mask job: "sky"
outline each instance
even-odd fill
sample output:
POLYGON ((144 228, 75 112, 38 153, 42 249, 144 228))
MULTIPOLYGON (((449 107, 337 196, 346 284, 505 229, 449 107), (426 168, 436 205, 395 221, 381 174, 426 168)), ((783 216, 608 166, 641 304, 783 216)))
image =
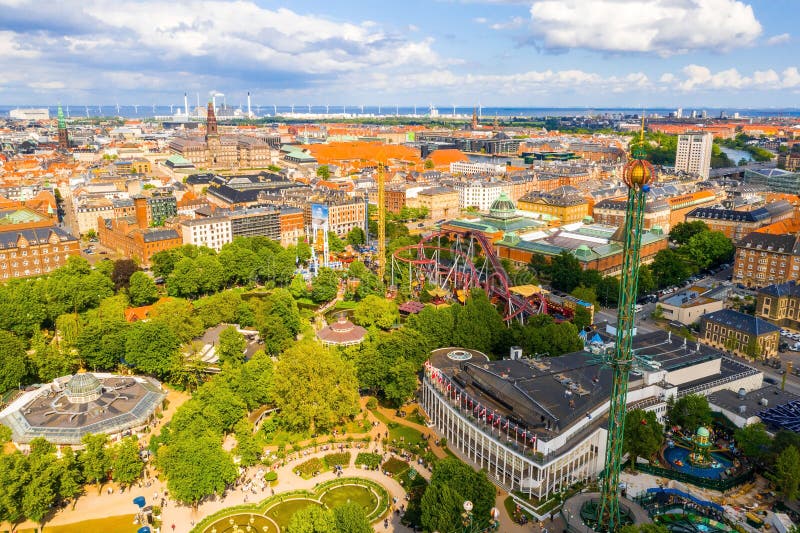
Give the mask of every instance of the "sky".
POLYGON ((109 105, 182 105, 184 91, 205 101, 211 92, 224 93, 228 104, 240 105, 251 91, 254 105, 437 105, 444 111, 450 106, 567 107, 674 107, 747 108, 800 107, 800 2, 793 0, 345 0, 277 2, 266 0, 0 0, 0 105, 70 104, 109 105))

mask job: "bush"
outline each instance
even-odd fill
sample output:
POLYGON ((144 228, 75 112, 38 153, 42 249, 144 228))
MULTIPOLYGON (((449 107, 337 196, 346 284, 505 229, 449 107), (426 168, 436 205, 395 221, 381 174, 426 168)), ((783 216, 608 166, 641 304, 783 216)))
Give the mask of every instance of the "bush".
POLYGON ((323 471, 324 469, 324 464, 322 460, 318 458, 312 458, 298 465, 294 470, 298 474, 306 478, 311 477, 323 471))
POLYGON ((377 409, 378 405, 377 399, 373 397, 370 397, 367 402, 366 405, 367 409, 372 410, 377 409))
POLYGON ((343 467, 349 466, 351 456, 350 452, 344 452, 340 453, 333 453, 325 455, 323 459, 328 468, 333 468, 337 465, 341 465, 343 467))
POLYGON ((274 471, 268 471, 264 476, 264 481, 271 483, 277 481, 278 476, 276 472, 274 471))
POLYGON ((362 452, 357 455, 355 462, 356 466, 363 465, 367 466, 368 468, 373 469, 379 466, 381 462, 382 456, 377 454, 362 452))

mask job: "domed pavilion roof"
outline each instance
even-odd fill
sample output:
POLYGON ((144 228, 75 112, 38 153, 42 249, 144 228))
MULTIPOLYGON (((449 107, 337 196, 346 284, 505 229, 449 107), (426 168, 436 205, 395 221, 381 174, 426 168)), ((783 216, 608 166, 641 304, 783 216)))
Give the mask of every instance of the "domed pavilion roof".
POLYGON ((514 217, 516 212, 516 207, 512 200, 508 196, 505 192, 502 192, 498 198, 490 205, 490 215, 496 218, 506 219, 514 217))
POLYGON ((102 393, 102 385, 99 379, 93 373, 77 373, 68 381, 65 387, 68 400, 73 403, 87 403, 100 397, 102 393))
POLYGON ((710 435, 709 430, 702 426, 697 429, 696 434, 697 436, 702 437, 709 437, 710 435))

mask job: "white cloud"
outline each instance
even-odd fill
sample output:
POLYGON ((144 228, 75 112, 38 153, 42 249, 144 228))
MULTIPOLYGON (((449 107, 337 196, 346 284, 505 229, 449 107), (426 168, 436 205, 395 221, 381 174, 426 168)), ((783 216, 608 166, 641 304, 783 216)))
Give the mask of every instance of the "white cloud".
POLYGON ((534 0, 530 10, 533 41, 548 49, 582 48, 614 52, 650 52, 665 56, 701 49, 724 51, 732 48, 751 45, 762 32, 762 27, 754 15, 752 7, 739 0, 534 0))
POLYGON ((46 90, 62 89, 66 86, 63 82, 57 81, 47 81, 49 82, 42 81, 37 82, 32 82, 28 83, 28 86, 33 89, 46 90))
POLYGON ((800 71, 795 67, 790 67, 779 73, 772 69, 761 71, 755 71, 750 75, 744 75, 734 68, 713 72, 706 66, 691 64, 682 69, 682 77, 671 74, 666 74, 661 77, 662 82, 674 88, 687 92, 705 89, 728 90, 754 89, 763 90, 779 90, 800 87, 800 71))
POLYGON ((783 44, 787 43, 791 41, 791 35, 788 33, 781 33, 783 34, 776 35, 771 37, 766 40, 766 44, 770 46, 783 44))
POLYGON ((513 17, 508 21, 504 23, 499 23, 491 24, 490 28, 494 30, 503 30, 514 29, 519 28, 525 25, 526 21, 523 17, 513 17))

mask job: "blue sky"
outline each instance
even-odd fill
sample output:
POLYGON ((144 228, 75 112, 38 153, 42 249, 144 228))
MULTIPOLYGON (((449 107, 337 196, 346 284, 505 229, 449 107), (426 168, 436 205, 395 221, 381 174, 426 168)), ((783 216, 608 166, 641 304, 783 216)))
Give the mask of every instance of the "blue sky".
POLYGON ((242 103, 248 90, 259 105, 389 105, 534 106, 798 107, 800 99, 800 7, 797 0, 517 0, 364 1, 346 0, 277 2, 264 0, 140 0, 0 0, 0 104, 14 105, 66 103, 79 104, 182 104, 184 90, 205 98, 212 89, 226 94, 229 103, 242 103))

